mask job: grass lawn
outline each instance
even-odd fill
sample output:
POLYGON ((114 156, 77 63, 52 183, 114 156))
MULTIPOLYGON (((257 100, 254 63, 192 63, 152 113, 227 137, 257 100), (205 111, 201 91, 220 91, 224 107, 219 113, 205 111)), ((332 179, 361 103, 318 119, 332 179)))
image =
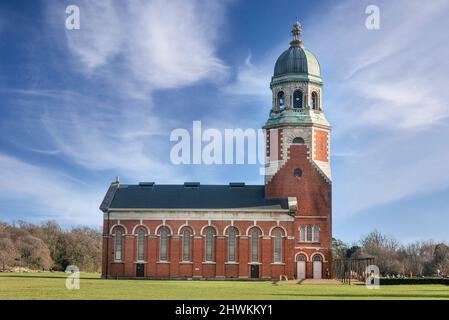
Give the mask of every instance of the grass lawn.
POLYGON ((383 286, 378 290, 369 290, 362 286, 334 285, 276 285, 269 282, 221 281, 167 281, 145 280, 102 280, 98 274, 81 274, 80 290, 66 290, 65 285, 66 274, 62 273, 0 273, 0 300, 11 299, 150 299, 161 300, 165 299, 188 300, 200 299, 221 300, 234 300, 257 299, 263 300, 278 299, 449 299, 449 286, 441 285, 393 285, 383 286))

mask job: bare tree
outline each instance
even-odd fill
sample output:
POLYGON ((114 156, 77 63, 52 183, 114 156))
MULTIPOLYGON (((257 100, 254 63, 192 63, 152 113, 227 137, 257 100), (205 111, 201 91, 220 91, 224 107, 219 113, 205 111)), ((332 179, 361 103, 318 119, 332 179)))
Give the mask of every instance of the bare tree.
POLYGON ((15 263, 16 259, 18 259, 20 255, 11 239, 4 237, 0 237, 0 261, 2 270, 5 271, 7 267, 13 267, 15 263))
POLYGON ((98 231, 90 228, 82 227, 84 228, 76 228, 66 235, 66 258, 71 264, 75 264, 84 271, 96 272, 100 270, 101 266, 101 252, 102 248, 101 235, 98 231))
POLYGON ((386 236, 382 234, 377 230, 372 232, 366 236, 361 240, 362 250, 366 253, 372 255, 376 258, 376 262, 382 274, 394 274, 403 273, 404 269, 400 261, 399 257, 398 250, 400 246, 399 242, 391 236, 386 236))
POLYGON ((31 235, 19 236, 15 242, 16 247, 20 254, 20 257, 24 264, 25 265, 33 269, 49 270, 53 263, 51 258, 49 249, 42 240, 38 238, 31 235))

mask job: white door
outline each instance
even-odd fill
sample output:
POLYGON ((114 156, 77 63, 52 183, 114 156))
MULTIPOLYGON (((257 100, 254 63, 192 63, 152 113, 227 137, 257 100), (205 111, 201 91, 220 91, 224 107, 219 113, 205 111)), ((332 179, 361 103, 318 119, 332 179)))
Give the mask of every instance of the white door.
POLYGON ((313 264, 313 278, 316 279, 321 279, 322 277, 322 262, 320 261, 314 261, 313 264))
POLYGON ((304 261, 297 261, 297 279, 305 279, 306 277, 305 268, 306 262, 304 261))

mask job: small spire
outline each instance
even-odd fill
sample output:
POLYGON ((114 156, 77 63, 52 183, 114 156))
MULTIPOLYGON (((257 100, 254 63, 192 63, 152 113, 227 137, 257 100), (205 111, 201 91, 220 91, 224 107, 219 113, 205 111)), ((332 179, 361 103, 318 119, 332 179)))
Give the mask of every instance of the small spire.
POLYGON ((303 41, 301 40, 302 28, 302 27, 299 21, 298 22, 298 18, 296 18, 296 21, 291 32, 292 37, 293 39, 290 43, 291 46, 303 47, 303 41))

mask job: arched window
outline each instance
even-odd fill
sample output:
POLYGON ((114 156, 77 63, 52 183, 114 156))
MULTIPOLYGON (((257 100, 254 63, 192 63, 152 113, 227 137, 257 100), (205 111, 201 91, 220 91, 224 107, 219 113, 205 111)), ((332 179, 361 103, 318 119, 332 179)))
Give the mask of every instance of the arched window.
POLYGON ((308 242, 312 242, 312 227, 311 225, 307 225, 306 228, 306 241, 308 242))
POLYGON ((318 261, 318 262, 322 261, 322 259, 321 255, 317 254, 313 257, 313 261, 318 261))
POLYGON ((160 261, 168 261, 168 239, 169 233, 166 229, 162 229, 160 233, 160 261))
POLYGON ((295 137, 292 141, 293 144, 304 144, 305 142, 303 138, 299 137, 295 137))
POLYGON ((212 262, 210 261, 214 261, 214 239, 215 233, 213 228, 207 228, 205 235, 205 243, 206 241, 205 248, 205 261, 212 262))
POLYGON ((278 105, 281 110, 284 107, 285 103, 285 96, 283 91, 279 91, 281 92, 278 92, 278 105))
POLYGON ((302 175, 302 170, 298 168, 297 167, 294 171, 294 176, 297 177, 301 177, 302 175))
POLYGON ((138 261, 142 261, 144 260, 144 256, 145 238, 145 231, 141 229, 138 231, 137 242, 137 259, 138 261))
POLYGON ((117 229, 115 233, 115 246, 114 251, 115 255, 114 259, 117 261, 121 261, 122 259, 122 250, 123 232, 121 229, 117 229))
POLYGON ((303 95, 302 91, 298 90, 297 89, 294 93, 294 108, 302 108, 303 106, 303 95))
POLYGON ((306 257, 305 256, 301 254, 302 255, 298 255, 296 260, 299 261, 306 261, 306 257))
POLYGON ((235 228, 231 228, 228 233, 228 261, 231 262, 235 262, 236 260, 236 248, 237 232, 235 228))
POLYGON ((282 233, 280 230, 276 230, 274 233, 274 262, 277 263, 281 263, 282 261, 282 233))
POLYGON ((257 229, 253 229, 251 232, 251 262, 259 262, 259 248, 260 240, 259 238, 260 234, 258 230, 257 229))
POLYGON ((319 231, 320 229, 318 225, 314 225, 313 228, 313 242, 319 242, 319 231))
POLYGON ((305 229, 304 225, 300 225, 299 230, 299 236, 300 242, 305 242, 305 229))
POLYGON ((190 231, 186 229, 183 233, 183 261, 190 261, 190 240, 191 242, 190 235, 190 231))
POLYGON ((319 108, 318 99, 318 95, 315 91, 313 92, 312 93, 312 107, 314 110, 318 110, 319 108))

